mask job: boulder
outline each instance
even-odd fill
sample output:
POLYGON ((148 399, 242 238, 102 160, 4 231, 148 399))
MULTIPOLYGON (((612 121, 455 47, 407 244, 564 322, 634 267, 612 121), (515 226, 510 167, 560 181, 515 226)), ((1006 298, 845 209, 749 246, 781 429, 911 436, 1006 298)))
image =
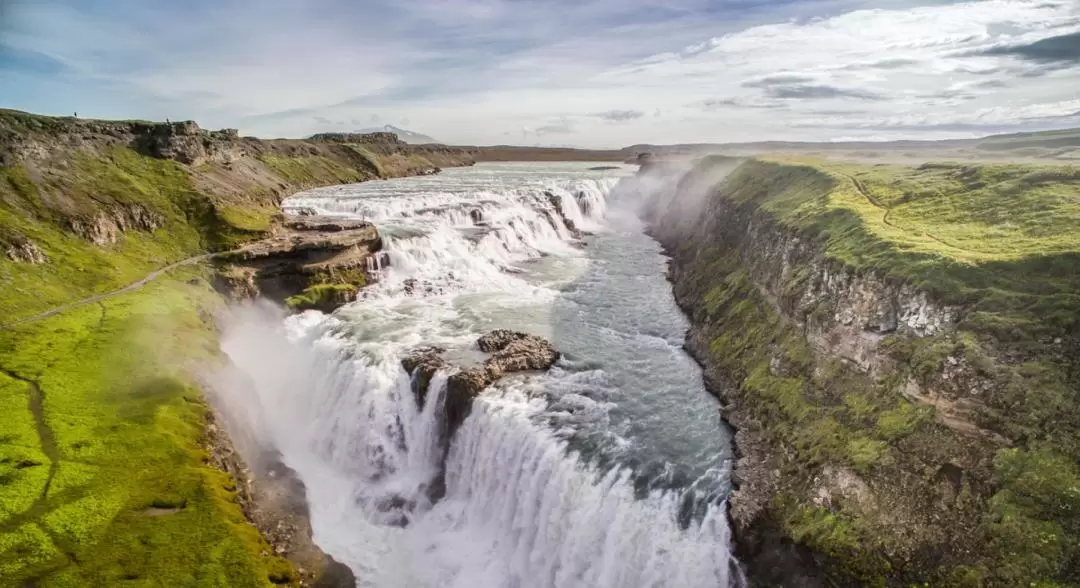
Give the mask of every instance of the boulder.
POLYGON ((484 363, 486 369, 500 376, 504 373, 532 370, 546 370, 556 363, 560 357, 559 353, 549 341, 540 337, 524 333, 505 330, 497 330, 486 334, 477 341, 481 350, 493 354, 484 363))
MULTIPOLYGON (((448 439, 468 415, 474 398, 490 385, 508 373, 535 370, 546 370, 559 360, 560 354, 549 341, 537 336, 509 330, 494 330, 480 337, 476 343, 482 351, 492 354, 482 364, 459 368, 448 376, 445 404, 448 439)), ((401 362, 402 367, 412 376, 418 405, 424 407, 431 379, 440 370, 453 371, 456 367, 443 357, 445 349, 438 347, 420 347, 408 354, 401 362)))
POLYGON ((400 361, 403 369, 413 377, 414 391, 419 406, 423 408, 431 379, 439 370, 448 369, 452 366, 442 356, 446 349, 439 347, 423 347, 415 350, 400 361))
MULTIPOLYGON (((560 219, 570 232, 574 239, 581 239, 585 234, 577 228, 575 223, 566 216, 562 208, 562 197, 549 191, 545 191, 544 194, 552 208, 554 213, 560 219)), ((553 219, 552 224, 554 225, 553 219)))

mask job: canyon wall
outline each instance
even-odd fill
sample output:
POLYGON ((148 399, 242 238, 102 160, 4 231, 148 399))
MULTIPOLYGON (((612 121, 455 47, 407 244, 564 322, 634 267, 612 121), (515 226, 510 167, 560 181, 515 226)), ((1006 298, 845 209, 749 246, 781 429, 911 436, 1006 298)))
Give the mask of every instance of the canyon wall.
MULTIPOLYGON (((705 368, 708 387, 725 402, 725 417, 735 426, 739 457, 729 506, 739 555, 756 585, 813 586, 918 585, 981 586, 1053 585, 1077 581, 1078 482, 1076 462, 1077 360, 1076 280, 1061 272, 1079 259, 1069 244, 1060 255, 968 262, 944 248, 929 205, 960 196, 973 207, 1002 205, 997 186, 1013 191, 1051 185, 1073 189, 1080 175, 1066 170, 1048 185, 1034 176, 1047 170, 944 167, 884 171, 849 166, 709 157, 681 177, 678 188, 645 205, 652 232, 672 254, 670 275, 678 302, 692 321, 686 346, 705 368), (946 192, 930 182, 961 182, 974 173, 980 179, 946 192), (908 185, 935 186, 934 191, 899 190, 908 185), (926 240, 908 247, 903 239, 926 240)), ((1053 236, 1072 239, 1080 227, 1064 223, 1053 236)))

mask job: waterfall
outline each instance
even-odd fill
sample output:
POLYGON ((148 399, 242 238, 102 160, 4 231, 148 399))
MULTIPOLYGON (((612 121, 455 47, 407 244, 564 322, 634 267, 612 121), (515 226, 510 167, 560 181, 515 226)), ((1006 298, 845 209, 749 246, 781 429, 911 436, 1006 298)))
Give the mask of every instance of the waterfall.
POLYGON ((442 416, 447 374, 436 374, 421 410, 400 360, 408 350, 419 345, 439 345, 468 358, 475 338, 495 317, 547 306, 559 293, 553 286, 586 264, 582 250, 573 246, 569 224, 590 231, 604 230, 607 198, 618 178, 570 179, 497 188, 489 178, 462 186, 434 178, 407 183, 371 183, 359 197, 351 186, 314 191, 289 200, 285 206, 366 218, 379 224, 388 263, 371 266, 380 276, 359 301, 330 316, 311 311, 284 319, 266 308, 239 309, 225 326, 221 346, 242 378, 230 377, 223 410, 242 417, 257 442, 274 447, 307 485, 315 539, 325 551, 352 568, 362 586, 561 587, 726 587, 735 581, 723 503, 711 498, 692 521, 679 519, 680 505, 696 490, 693 486, 641 492, 632 467, 608 464, 602 468, 571 446, 573 397, 552 395, 559 382, 592 381, 598 377, 562 370, 510 379, 484 392, 447 447, 442 416), (432 489, 445 482, 445 494, 432 489))

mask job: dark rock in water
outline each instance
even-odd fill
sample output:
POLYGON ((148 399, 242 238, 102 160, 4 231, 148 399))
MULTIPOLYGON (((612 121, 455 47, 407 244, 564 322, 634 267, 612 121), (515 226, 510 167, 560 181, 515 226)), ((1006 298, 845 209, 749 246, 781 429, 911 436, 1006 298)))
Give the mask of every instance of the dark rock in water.
MULTIPOLYGON (((562 197, 549 191, 545 191, 544 193, 552 207, 555 215, 557 215, 570 232, 573 238, 577 239, 581 239, 583 234, 576 226, 574 222, 565 216, 562 207, 562 197)), ((552 222, 553 226, 556 223, 552 222)))
POLYGON ((592 210, 592 205, 590 201, 586 198, 586 194, 583 192, 579 192, 576 196, 581 210, 583 214, 587 216, 591 214, 592 210))
MULTIPOLYGON (((451 437, 468 415, 474 398, 490 385, 507 373, 534 370, 546 370, 559 360, 560 354, 549 341, 537 336, 509 330, 495 330, 480 337, 477 342, 481 350, 492 355, 481 365, 461 368, 448 376, 445 401, 446 437, 451 437)), ((413 376, 414 390, 419 406, 423 406, 429 391, 431 379, 439 370, 451 370, 455 367, 442 356, 446 349, 438 347, 422 347, 413 351, 401 361, 402 367, 413 376)))
POLYGON ((489 385, 499 377, 480 367, 470 367, 462 369, 448 377, 445 403, 448 433, 448 438, 461 425, 470 412, 473 399, 489 385))
POLYGON ((484 221, 483 211, 479 209, 474 209, 469 212, 470 217, 474 224, 478 224, 484 221))
POLYGON ((499 375, 511 372, 531 370, 546 370, 559 360, 560 355, 549 341, 534 335, 504 330, 496 330, 481 337, 477 342, 481 350, 493 354, 484 364, 488 371, 499 375))
POLYGON ((503 329, 499 329, 490 332, 480 337, 477 342, 479 348, 486 353, 490 353, 501 350, 507 346, 512 342, 528 336, 522 333, 503 329))
POLYGON ((597 166, 593 167, 589 167, 589 171, 607 171, 620 169, 620 166, 597 166))
POLYGON ((418 405, 423 408, 431 379, 440 370, 449 369, 452 365, 441 356, 446 350, 440 347, 424 347, 417 349, 401 360, 401 366, 413 377, 414 391, 418 405))

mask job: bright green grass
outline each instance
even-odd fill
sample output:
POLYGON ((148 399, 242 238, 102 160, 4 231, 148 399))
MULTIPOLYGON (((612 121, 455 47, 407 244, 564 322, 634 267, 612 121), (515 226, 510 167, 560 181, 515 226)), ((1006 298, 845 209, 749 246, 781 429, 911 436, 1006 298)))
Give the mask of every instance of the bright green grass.
POLYGON ((325 283, 309 287, 299 294, 287 298, 285 302, 286 306, 293 310, 299 311, 313 309, 325 308, 329 305, 338 305, 353 301, 360 287, 353 284, 325 283))
POLYGON ((260 158, 271 170, 295 185, 304 186, 324 185, 334 183, 353 183, 362 181, 370 178, 358 170, 349 168, 328 158, 319 156, 288 157, 273 155, 264 155, 260 158))
POLYGON ((115 289, 137 280, 156 268, 200 253, 213 245, 202 209, 209 205, 192 188, 187 172, 174 163, 142 157, 127 149, 114 149, 104 157, 78 156, 73 161, 71 174, 44 178, 38 183, 31 183, 22 167, 0 168, 0 237, 16 235, 32 240, 48 257, 49 263, 33 264, 15 262, 4 256, 0 257, 0 312, 6 323, 91 294, 115 289), (105 209, 135 205, 148 210, 163 222, 163 227, 153 232, 129 230, 120 234, 116 243, 98 247, 65 230, 73 218, 88 222, 105 209))
POLYGON ((0 566, 4 579, 18 583, 38 579, 41 586, 137 585, 198 586, 266 586, 271 575, 288 583, 294 576, 286 562, 260 554, 270 551, 234 502, 234 483, 227 475, 206 465, 200 443, 207 409, 188 374, 191 366, 212 363, 216 347, 213 331, 204 319, 218 302, 197 269, 185 271, 104 303, 104 308, 92 305, 9 331, 0 331, 0 360, 4 369, 37 382, 44 393, 45 421, 55 437, 60 463, 46 496, 41 497, 50 459, 42 452, 27 401, 25 385, 8 377, 0 380, 5 425, 12 442, 3 446, 4 456, 38 460, 42 465, 21 469, 22 477, 0 477, 0 566), (153 506, 172 506, 176 511, 148 511, 153 506))
POLYGON ((845 264, 909 282, 946 303, 962 305, 973 311, 966 318, 975 330, 1003 339, 1037 339, 1068 331, 1080 323, 1080 177, 1076 168, 989 165, 976 167, 941 164, 914 168, 752 160, 739 167, 724 184, 724 196, 746 205, 760 206, 783 224, 822 242, 826 255, 845 264), (855 181, 870 195, 869 199, 857 189, 855 181))

